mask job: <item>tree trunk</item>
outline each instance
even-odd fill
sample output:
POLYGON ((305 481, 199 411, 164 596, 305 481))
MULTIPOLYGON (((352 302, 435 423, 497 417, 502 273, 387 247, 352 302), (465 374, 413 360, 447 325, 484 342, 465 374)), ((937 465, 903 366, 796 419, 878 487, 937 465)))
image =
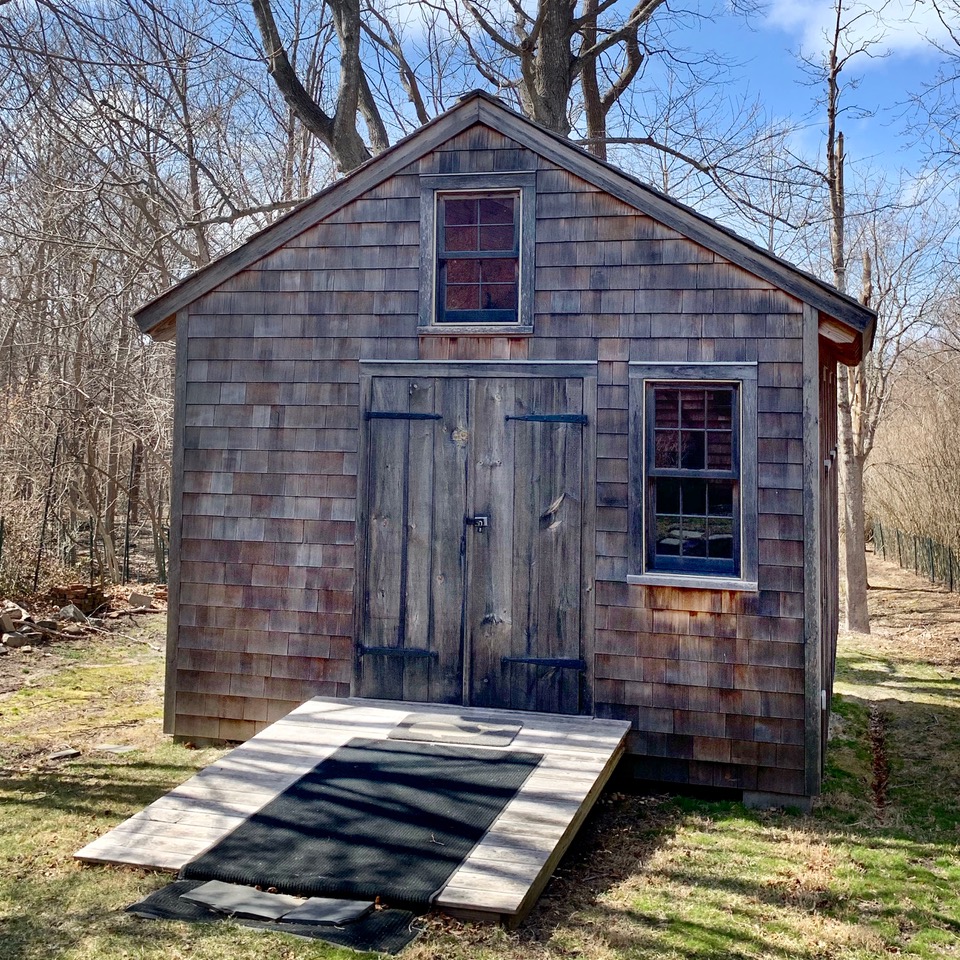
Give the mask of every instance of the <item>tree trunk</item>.
POLYGON ((518 90, 524 112, 529 118, 564 137, 569 135, 571 129, 567 111, 570 93, 574 79, 574 60, 570 44, 574 32, 573 21, 574 8, 572 4, 555 0, 539 0, 537 11, 536 38, 531 42, 529 38, 521 45, 520 69, 522 80, 518 90))
POLYGON ((854 436, 853 418, 848 377, 840 376, 838 394, 840 463, 843 503, 843 531, 846 591, 846 628, 852 631, 865 634, 870 634, 867 597, 867 575, 865 549, 865 519, 863 481, 864 458, 858 451, 854 436))
MULTIPOLYGON (((597 58, 591 58, 589 62, 582 65, 580 74, 587 134, 587 149, 601 160, 607 160, 606 129, 606 114, 604 110, 597 75, 597 58)), ((584 21, 582 32, 584 48, 593 48, 597 42, 597 0, 585 0, 583 17, 584 21)))

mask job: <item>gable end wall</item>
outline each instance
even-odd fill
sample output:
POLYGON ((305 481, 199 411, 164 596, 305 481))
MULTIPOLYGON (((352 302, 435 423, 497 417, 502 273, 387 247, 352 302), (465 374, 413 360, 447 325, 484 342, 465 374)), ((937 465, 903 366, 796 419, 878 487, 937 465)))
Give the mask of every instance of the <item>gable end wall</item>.
POLYGON ((804 794, 804 608, 802 378, 802 304, 487 128, 476 127, 455 138, 194 303, 190 309, 183 433, 183 493, 178 635, 175 656, 176 717, 170 731, 182 736, 245 739, 311 695, 348 696, 353 672, 355 532, 359 431, 359 361, 363 359, 490 359, 598 361, 594 712, 634 722, 630 746, 651 779, 761 791, 804 794), (758 363, 759 594, 628 585, 628 364, 630 360, 684 362, 734 361, 758 363), (532 337, 418 336, 419 174, 536 170, 537 176, 535 333, 532 337))

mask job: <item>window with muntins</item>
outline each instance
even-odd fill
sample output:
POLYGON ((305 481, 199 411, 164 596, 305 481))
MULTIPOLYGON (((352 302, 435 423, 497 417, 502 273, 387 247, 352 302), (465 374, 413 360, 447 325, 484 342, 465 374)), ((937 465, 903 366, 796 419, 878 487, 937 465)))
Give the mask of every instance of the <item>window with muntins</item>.
POLYGON ((757 370, 756 363, 724 362, 682 363, 630 360, 629 529, 628 582, 682 587, 755 591, 758 585, 757 370))
POLYGON ((516 192, 456 193, 437 194, 437 323, 518 323, 520 265, 519 232, 520 193, 516 192))
POLYGON ((652 571, 683 572, 737 576, 740 569, 740 477, 739 388, 737 384, 682 383, 647 383, 646 515, 647 569, 652 571))
POLYGON ((448 335, 461 329, 475 335, 527 336, 533 334, 536 212, 536 172, 531 169, 490 173, 425 174, 420 176, 420 240, 419 333, 448 335))

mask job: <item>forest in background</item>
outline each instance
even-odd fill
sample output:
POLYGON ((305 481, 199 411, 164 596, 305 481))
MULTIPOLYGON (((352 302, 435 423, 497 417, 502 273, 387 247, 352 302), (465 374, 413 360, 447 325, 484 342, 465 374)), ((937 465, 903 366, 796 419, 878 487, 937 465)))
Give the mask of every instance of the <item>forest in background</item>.
POLYGON ((172 375, 172 349, 142 337, 129 317, 134 308, 228 250, 297 203, 454 104, 468 89, 487 88, 514 108, 866 302, 879 312, 875 348, 860 367, 841 378, 841 451, 851 626, 864 625, 866 578, 862 547, 873 515, 960 548, 960 342, 956 85, 960 70, 960 10, 953 0, 938 0, 938 14, 947 30, 938 48, 941 74, 923 90, 904 85, 884 167, 866 159, 843 129, 871 106, 857 102, 858 73, 880 52, 893 6, 865 7, 837 0, 819 53, 804 55, 811 110, 802 117, 776 117, 764 102, 738 93, 735 68, 711 51, 682 48, 676 30, 684 18, 759 17, 759 6, 692 0, 682 11, 659 0, 502 0, 434 0, 416 5, 385 0, 248 0, 193 5, 182 0, 64 3, 48 0, 0 0, 0 593, 31 590, 57 579, 163 578, 168 529, 172 375), (802 148, 811 125, 820 132, 816 149, 802 148), (891 166, 899 147, 912 166, 891 166))

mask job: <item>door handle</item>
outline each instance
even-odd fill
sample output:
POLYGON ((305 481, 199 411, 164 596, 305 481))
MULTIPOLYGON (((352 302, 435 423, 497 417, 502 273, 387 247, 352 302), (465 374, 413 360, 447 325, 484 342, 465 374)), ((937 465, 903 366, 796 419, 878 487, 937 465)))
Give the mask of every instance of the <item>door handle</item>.
POLYGON ((475 527, 480 532, 489 527, 489 517, 485 515, 480 515, 472 517, 465 517, 465 524, 475 527))

